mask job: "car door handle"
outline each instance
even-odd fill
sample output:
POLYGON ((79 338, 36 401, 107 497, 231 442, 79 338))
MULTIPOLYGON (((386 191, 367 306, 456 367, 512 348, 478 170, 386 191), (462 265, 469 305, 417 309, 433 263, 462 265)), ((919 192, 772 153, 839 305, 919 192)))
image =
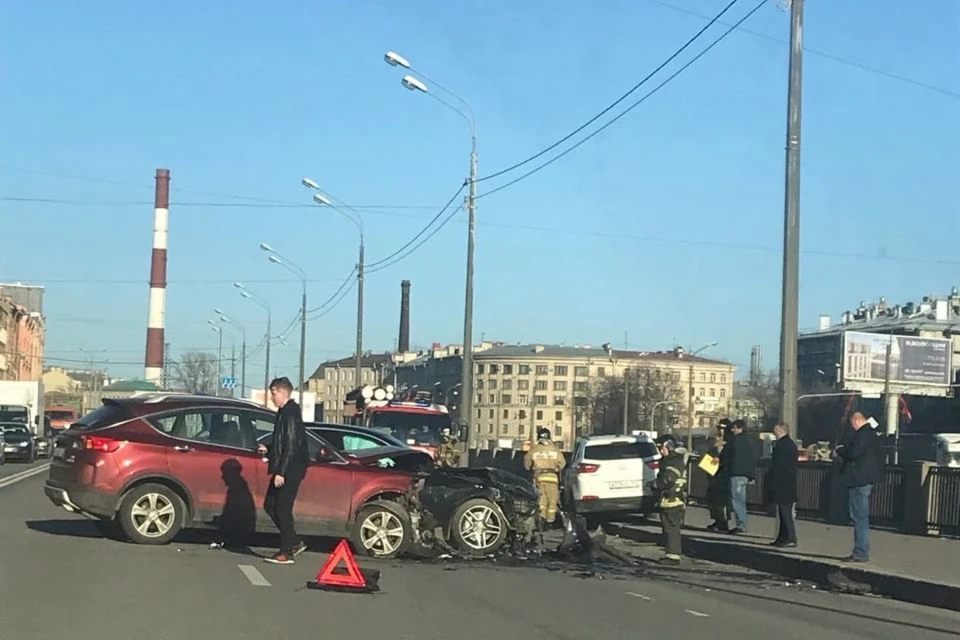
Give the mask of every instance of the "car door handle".
POLYGON ((180 452, 190 452, 194 450, 193 447, 185 445, 179 445, 174 447, 174 450, 180 452))

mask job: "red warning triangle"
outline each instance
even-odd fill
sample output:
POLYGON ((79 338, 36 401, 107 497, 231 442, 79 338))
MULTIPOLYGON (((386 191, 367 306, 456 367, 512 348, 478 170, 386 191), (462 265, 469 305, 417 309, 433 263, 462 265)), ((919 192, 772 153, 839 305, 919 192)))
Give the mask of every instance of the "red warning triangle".
POLYGON ((318 584, 343 587, 366 588, 367 583, 346 540, 341 540, 326 562, 317 574, 315 579, 318 584), (335 572, 342 561, 345 565, 346 573, 335 572))

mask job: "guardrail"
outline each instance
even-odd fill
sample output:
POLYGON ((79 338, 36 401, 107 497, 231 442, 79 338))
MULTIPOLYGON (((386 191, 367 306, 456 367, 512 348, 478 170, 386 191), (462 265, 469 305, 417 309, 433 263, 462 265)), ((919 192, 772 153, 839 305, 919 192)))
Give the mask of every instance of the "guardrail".
MULTIPOLYGON (((937 467, 928 462, 918 462, 903 466, 887 466, 872 492, 871 507, 871 524, 876 527, 897 529, 910 533, 933 535, 960 536, 960 468, 937 467)), ((846 487, 841 476, 839 462, 800 462, 798 469, 798 499, 796 507, 798 517, 842 525, 849 524, 846 487)), ((529 478, 523 466, 524 452, 519 450, 469 450, 469 467, 495 467, 529 478)), ((705 504, 707 492, 711 478, 698 467, 699 457, 690 459, 689 480, 689 497, 695 503, 705 504)), ((767 511, 764 499, 764 479, 770 460, 762 460, 758 466, 754 483, 747 486, 747 507, 754 511, 767 511)))

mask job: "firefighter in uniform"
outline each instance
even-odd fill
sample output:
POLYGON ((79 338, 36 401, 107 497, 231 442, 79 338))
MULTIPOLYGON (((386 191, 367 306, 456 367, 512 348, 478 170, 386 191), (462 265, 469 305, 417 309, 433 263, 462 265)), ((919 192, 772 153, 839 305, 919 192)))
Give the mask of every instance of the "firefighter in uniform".
POLYGON ((660 518, 663 530, 665 554, 663 561, 670 563, 679 563, 682 555, 682 543, 681 534, 685 513, 687 475, 685 449, 670 435, 664 435, 658 441, 658 446, 662 456, 655 484, 659 497, 660 518))
POLYGON ((563 453, 551 440, 551 433, 547 428, 542 428, 537 432, 538 440, 525 455, 524 464, 525 468, 532 471, 534 481, 539 494, 539 514, 542 521, 549 525, 554 522, 557 514, 559 495, 560 473, 565 465, 565 459, 563 453))
POLYGON ((437 465, 443 468, 454 468, 459 467, 460 463, 461 454, 459 450, 456 446, 457 442, 456 438, 452 436, 450 428, 446 427, 441 430, 441 442, 437 451, 437 465))

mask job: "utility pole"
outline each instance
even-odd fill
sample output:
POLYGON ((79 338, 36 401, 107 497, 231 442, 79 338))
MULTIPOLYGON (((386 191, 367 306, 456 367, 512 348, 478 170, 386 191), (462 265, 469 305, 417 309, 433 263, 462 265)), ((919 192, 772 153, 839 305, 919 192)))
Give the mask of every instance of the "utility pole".
POLYGON ((467 198, 468 224, 467 262, 466 271, 463 352, 461 378, 462 376, 463 395, 461 416, 465 416, 467 431, 467 441, 472 438, 473 379, 472 337, 473 323, 473 290, 475 239, 476 209, 477 156, 476 145, 476 129, 472 130, 471 141, 470 173, 467 198))
POLYGON ((355 365, 356 387, 358 389, 363 386, 362 379, 363 327, 364 299, 364 240, 362 232, 359 249, 358 270, 357 280, 358 288, 357 323, 356 336, 356 360, 355 365))
POLYGON ((268 311, 267 326, 265 363, 264 380, 264 406, 268 406, 269 400, 270 365, 270 361, 272 334, 272 314, 268 311))
MULTIPOLYGON (((623 373, 624 391, 623 426, 623 435, 629 435, 629 367, 626 366, 623 373)), ((629 350, 628 335, 625 331, 625 338, 624 342, 625 352, 629 350)))
MULTIPOLYGON (((231 378, 235 378, 236 360, 236 347, 235 342, 232 342, 231 347, 231 367, 230 372, 231 378)), ((235 388, 236 387, 232 388, 230 393, 231 397, 235 397, 235 388)))
POLYGON ((219 397, 221 394, 221 388, 220 390, 222 375, 222 342, 223 338, 222 333, 222 328, 214 326, 214 330, 217 332, 218 336, 217 367, 217 373, 215 383, 215 395, 219 397))
POLYGON ((302 407, 304 401, 303 396, 307 386, 305 375, 305 355, 307 312, 307 303, 306 280, 304 279, 303 284, 300 317, 301 315, 301 329, 299 359, 299 375, 300 379, 298 387, 300 393, 299 400, 302 407))
POLYGON ((687 452, 693 452, 693 428, 695 405, 694 369, 694 365, 691 363, 689 367, 689 390, 688 413, 687 440, 687 452))
POLYGON ((790 0, 791 17, 786 149, 785 205, 784 226, 781 341, 780 348, 780 385, 781 419, 788 425, 790 436, 796 438, 798 413, 797 402, 798 377, 797 366, 799 277, 800 160, 801 128, 802 57, 803 0, 790 0))

